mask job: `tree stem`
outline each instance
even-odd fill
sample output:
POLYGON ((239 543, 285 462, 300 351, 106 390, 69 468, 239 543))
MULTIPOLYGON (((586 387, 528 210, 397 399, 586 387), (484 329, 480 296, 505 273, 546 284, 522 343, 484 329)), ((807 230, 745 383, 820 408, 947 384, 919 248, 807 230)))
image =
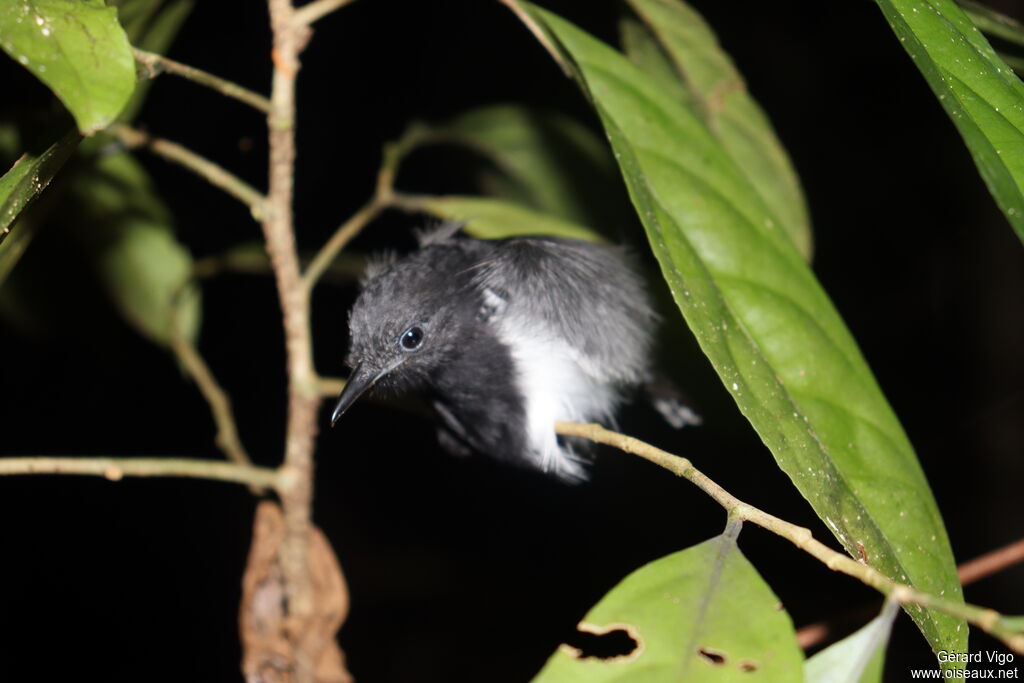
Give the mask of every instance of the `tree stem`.
POLYGON ((286 585, 287 610, 295 629, 289 635, 295 657, 295 680, 301 683, 313 680, 313 663, 302 648, 302 632, 314 611, 312 586, 307 559, 312 527, 311 512, 313 489, 313 452, 320 398, 313 366, 308 293, 303 283, 296 249, 292 210, 295 157, 295 83, 300 67, 299 54, 308 36, 308 29, 296 23, 291 0, 268 0, 273 42, 272 56, 274 65, 270 113, 268 117, 270 162, 266 216, 262 224, 266 247, 275 276, 282 311, 288 376, 288 413, 284 462, 281 468, 282 480, 278 489, 285 519, 285 535, 279 554, 286 585))
POLYGON ((1024 654, 1024 634, 1007 623, 1003 616, 993 610, 928 594, 890 579, 873 568, 830 548, 814 538, 810 530, 782 520, 738 499, 694 467, 689 460, 662 450, 632 437, 608 430, 597 424, 583 424, 558 422, 555 429, 559 434, 584 438, 611 446, 646 459, 688 480, 710 496, 726 510, 730 518, 748 521, 788 540, 832 569, 855 578, 902 604, 913 604, 943 612, 971 623, 1004 642, 1012 651, 1024 654))
POLYGON ((265 198, 261 193, 222 167, 175 142, 153 136, 125 125, 116 125, 110 129, 128 149, 144 148, 153 153, 186 168, 220 189, 247 205, 254 218, 259 220, 263 213, 265 198))
POLYGON ((294 10, 294 22, 299 26, 308 26, 325 16, 351 3, 354 0, 314 0, 294 10))
POLYGON ((280 477, 276 470, 250 465, 242 465, 220 461, 178 458, 46 457, 0 457, 0 475, 52 474, 101 476, 115 482, 126 476, 137 477, 178 477, 224 481, 262 488, 278 486, 280 477))
POLYGON ((158 54, 142 50, 138 48, 133 48, 133 54, 136 61, 147 68, 149 77, 154 77, 160 73, 167 73, 179 76, 210 88, 226 96, 242 102, 260 111, 269 114, 271 105, 269 99, 242 86, 199 69, 170 59, 158 54))

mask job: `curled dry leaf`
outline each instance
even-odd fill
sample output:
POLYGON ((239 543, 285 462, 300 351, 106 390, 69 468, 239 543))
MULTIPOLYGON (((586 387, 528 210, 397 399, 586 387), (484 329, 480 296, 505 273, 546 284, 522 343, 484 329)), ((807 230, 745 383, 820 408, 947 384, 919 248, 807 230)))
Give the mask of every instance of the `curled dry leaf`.
POLYGON ((294 662, 298 655, 312 660, 316 683, 350 683, 354 680, 346 668, 344 655, 334 638, 348 613, 349 599, 346 582, 334 553, 322 532, 314 526, 309 542, 308 566, 314 594, 314 612, 300 623, 287 613, 286 589, 278 552, 285 535, 284 522, 280 507, 275 503, 266 500, 257 507, 253 532, 253 540, 243 580, 243 593, 239 619, 243 649, 242 669, 247 683, 290 683, 294 681, 294 662))

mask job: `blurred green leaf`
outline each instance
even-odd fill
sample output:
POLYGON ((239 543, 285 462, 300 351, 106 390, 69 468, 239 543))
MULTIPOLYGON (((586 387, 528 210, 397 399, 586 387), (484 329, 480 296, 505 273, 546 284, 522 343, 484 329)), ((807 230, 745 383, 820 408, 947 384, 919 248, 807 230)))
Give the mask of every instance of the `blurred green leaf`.
POLYGON ((626 0, 648 30, 646 34, 629 21, 623 25, 623 43, 629 56, 662 84, 671 77, 680 85, 668 92, 677 92, 681 87, 688 93, 682 100, 705 124, 750 182, 775 220, 790 237, 802 255, 809 260, 812 250, 812 233, 807 209, 798 178, 786 152, 777 138, 769 120, 747 89, 746 84, 729 57, 720 47, 712 30, 697 12, 680 0, 626 0), (657 52, 661 52, 663 63, 658 64, 657 52), (654 62, 653 72, 647 70, 654 62))
POLYGON ((77 132, 71 131, 39 154, 24 153, 9 171, 0 178, 0 283, 2 283, 30 241, 34 224, 23 226, 8 240, 15 222, 21 213, 41 194, 81 140, 77 132))
POLYGON ((806 661, 804 667, 805 679, 806 683, 880 683, 882 679, 885 649, 889 639, 893 622, 898 611, 898 604, 887 600, 880 615, 856 632, 820 651, 806 661))
POLYGON ((497 199, 469 196, 417 196, 413 208, 424 211, 444 220, 465 221, 465 233, 481 239, 497 239, 527 235, 543 235, 597 242, 603 241, 602 237, 588 228, 553 216, 526 208, 519 204, 497 199))
MULTIPOLYGON (((143 50, 164 55, 194 7, 195 0, 120 0, 114 4, 118 7, 119 18, 132 45, 143 50)), ((134 119, 140 109, 154 80, 142 77, 138 82, 131 98, 119 116, 119 120, 128 122, 134 119)))
POLYGON ((1024 45, 1024 25, 1012 18, 1000 13, 981 3, 968 0, 957 0, 957 2, 974 25, 987 34, 995 36, 1019 45, 1024 45))
POLYGON ((478 174, 482 189, 489 194, 523 204, 538 211, 570 221, 611 231, 621 228, 623 221, 629 219, 627 198, 622 190, 622 183, 606 144, 584 125, 560 113, 521 106, 504 104, 483 107, 466 112, 448 121, 433 125, 419 125, 414 136, 418 144, 452 144, 468 149, 489 162, 478 174))
MULTIPOLYGON (((522 3, 536 20, 550 32, 601 117, 661 270, 690 328, 728 390, 783 469, 850 554, 859 558, 862 546, 871 565, 893 579, 954 600, 961 595, 949 542, 941 517, 912 448, 842 320, 788 236, 780 231, 758 194, 701 120, 616 51, 551 13, 522 3)), ((967 630, 962 621, 911 606, 907 608, 935 650, 965 651, 967 630)))
POLYGON ((190 254, 174 237, 170 213, 156 194, 143 168, 126 151, 98 159, 94 172, 80 174, 74 181, 74 189, 83 207, 83 220, 90 232, 98 275, 112 301, 127 321, 142 334, 158 344, 168 345, 174 332, 193 342, 198 334, 200 319, 199 289, 192 281, 193 262, 190 254))
POLYGON ((124 108, 135 86, 135 69, 130 45, 117 19, 117 9, 106 7, 102 0, 12 0, 0 5, 0 47, 52 89, 74 117, 83 135, 90 135, 110 124, 124 108))
POLYGON ((963 11, 950 0, 876 0, 893 30, 950 116, 967 145, 985 183, 1020 239, 1024 242, 1024 84, 998 56, 963 11))
POLYGON ((646 683, 718 681, 802 681, 803 656, 796 642, 791 621, 773 592, 739 550, 734 535, 738 527, 721 536, 647 564, 621 581, 585 616, 579 630, 600 635, 612 631, 624 631, 636 644, 632 654, 605 660, 563 645, 552 655, 533 683, 592 683, 642 681, 646 683))

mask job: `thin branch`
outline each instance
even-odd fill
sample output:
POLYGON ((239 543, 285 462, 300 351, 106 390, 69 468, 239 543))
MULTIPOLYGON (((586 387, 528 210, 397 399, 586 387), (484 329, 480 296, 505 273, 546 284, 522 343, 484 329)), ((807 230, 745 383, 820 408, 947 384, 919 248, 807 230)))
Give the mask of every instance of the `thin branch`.
POLYGON ((338 378, 326 377, 317 377, 317 384, 318 390, 322 398, 330 398, 337 397, 344 388, 346 384, 346 380, 338 378))
POLYGON ((389 208, 397 209, 408 213, 427 212, 427 205, 430 199, 435 197, 432 195, 407 193, 395 191, 391 193, 388 204, 389 208))
POLYGON ((958 568, 958 575, 962 585, 968 585, 1024 561, 1024 538, 984 554, 962 564, 958 568))
POLYGON ((309 26, 324 16, 337 10, 351 3, 354 0, 314 0, 294 10, 293 20, 297 26, 309 26))
POLYGON ((584 438, 611 446, 646 459, 690 481, 720 504, 732 518, 749 521, 788 540, 832 569, 855 578, 902 604, 914 604, 925 608, 937 610, 969 622, 1002 641, 1015 652, 1024 654, 1024 634, 1004 621, 1004 617, 993 610, 928 594, 892 580, 868 565, 860 563, 814 539, 810 530, 785 521, 739 500, 694 467, 690 461, 657 448, 637 439, 605 429, 601 425, 558 422, 555 429, 559 434, 584 438))
POLYGON ((509 8, 534 36, 556 62, 567 77, 572 77, 572 70, 565 58, 542 27, 520 6, 516 0, 498 0, 509 8))
POLYGON ((220 166, 197 154, 177 143, 156 137, 124 125, 117 125, 111 129, 122 143, 130 149, 144 148, 168 160, 183 166, 247 205, 254 218, 259 220, 264 210, 265 197, 258 191, 220 166))
POLYGON ((133 48, 133 54, 136 61, 146 68, 146 77, 152 78, 162 73, 166 73, 176 75, 212 89, 226 96, 242 102, 264 113, 270 113, 270 100, 266 97, 237 84, 204 71, 170 59, 158 54, 142 50, 138 48, 133 48))
MULTIPOLYGON (((870 619, 878 610, 877 604, 854 609, 836 617, 806 625, 797 630, 797 639, 801 649, 808 649, 833 638, 835 634, 847 634, 870 619)), ((958 565, 958 577, 963 587, 1024 561, 1024 538, 958 565)))
POLYGON ((192 378, 209 405, 217 430, 214 441, 231 462, 241 465, 250 465, 251 461, 238 435, 230 399, 215 378, 196 347, 180 335, 172 334, 170 340, 172 349, 183 366, 192 378))
POLYGON ((400 139, 384 146, 381 165, 377 175, 374 193, 368 202, 339 227, 329 240, 322 246, 306 269, 303 278, 307 291, 311 291, 323 273, 337 257, 341 250, 386 208, 397 206, 397 196, 394 190, 394 182, 399 166, 405 155, 420 143, 424 134, 419 126, 412 126, 403 133, 400 139))
POLYGON ((124 477, 178 477, 221 481, 241 484, 259 488, 275 487, 280 483, 280 475, 276 470, 250 465, 241 465, 219 461, 176 458, 121 458, 99 457, 0 457, 0 475, 52 474, 101 476, 113 481, 118 481, 124 477))
POLYGON ((336 230, 332 236, 315 255, 303 274, 303 282, 307 290, 311 290, 326 270, 346 245, 370 222, 380 214, 384 207, 379 194, 375 194, 369 201, 336 230))

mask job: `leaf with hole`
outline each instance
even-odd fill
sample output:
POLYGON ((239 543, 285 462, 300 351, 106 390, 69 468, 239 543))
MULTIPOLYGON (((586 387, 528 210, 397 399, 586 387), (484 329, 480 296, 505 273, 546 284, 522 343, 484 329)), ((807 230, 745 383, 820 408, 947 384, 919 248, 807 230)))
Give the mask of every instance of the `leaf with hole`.
POLYGON ((111 124, 125 106, 135 87, 135 66, 128 40, 117 19, 117 10, 106 6, 103 0, 17 0, 0 4, 0 46, 13 59, 24 66, 51 89, 73 115, 82 134, 90 135, 111 124))
POLYGON ((443 220, 464 221, 466 234, 482 239, 497 239, 528 235, 543 235, 597 242, 603 241, 602 237, 588 228, 551 215, 532 210, 516 203, 491 198, 467 196, 418 196, 413 198, 410 208, 427 212, 443 220))
POLYGON ((594 637, 581 639, 582 649, 563 644, 550 658, 533 683, 611 682, 642 681, 653 683, 684 681, 802 681, 803 656, 796 642, 791 620, 767 584, 738 549, 735 536, 740 527, 734 525, 723 535, 649 563, 626 577, 587 613, 579 628, 594 637), (602 640, 614 640, 615 651, 601 653, 602 640))
POLYGON ((947 112, 967 145, 983 180, 1020 239, 1024 242, 1024 84, 1000 58, 962 10, 950 0, 876 0, 893 30, 947 112))
MULTIPOLYGON (((839 315, 788 236, 779 229, 766 205, 701 119, 659 87, 624 56, 555 15, 522 3, 553 37, 600 116, 662 272, 685 319, 727 389, 782 468, 851 556, 860 557, 863 546, 869 564, 893 579, 954 600, 961 594, 949 541, 941 517, 911 445, 839 315)), ((967 630, 961 620, 915 607, 907 608, 935 650, 965 651, 967 630)))
POLYGON ((805 683, 881 683, 883 671, 885 649, 889 639, 893 622, 898 612, 898 602, 886 602, 881 613, 869 623, 854 633, 818 652, 804 663, 805 683))
POLYGON ((721 48, 714 33, 700 14, 680 0, 626 0, 640 22, 627 16, 620 27, 627 56, 643 67, 653 66, 659 83, 676 82, 669 92, 686 91, 681 101, 697 115, 746 177, 765 204, 770 213, 806 258, 810 258, 812 247, 811 227, 805 200, 795 171, 769 120, 747 89, 746 84, 729 57, 721 48))

